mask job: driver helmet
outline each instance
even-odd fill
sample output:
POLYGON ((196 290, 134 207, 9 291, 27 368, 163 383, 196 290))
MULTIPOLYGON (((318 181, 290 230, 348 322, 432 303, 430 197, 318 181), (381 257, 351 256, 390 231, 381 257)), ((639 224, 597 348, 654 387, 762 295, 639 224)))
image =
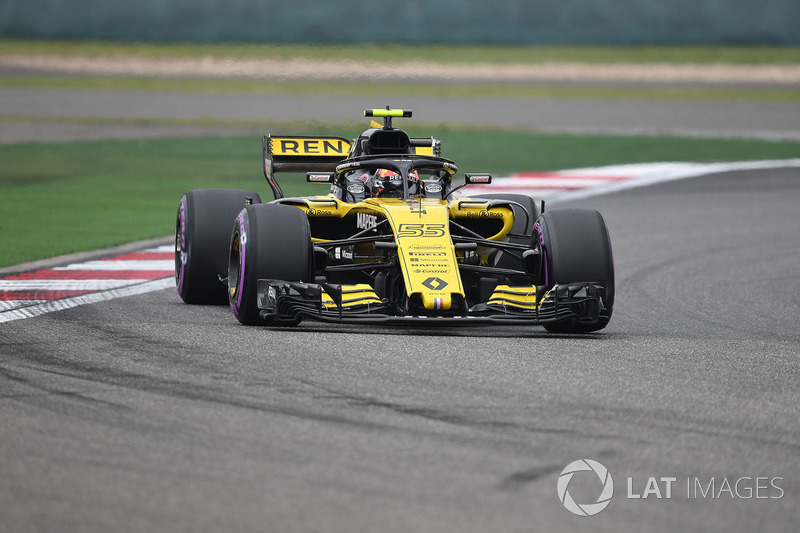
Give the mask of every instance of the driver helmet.
MULTIPOLYGON (((373 197, 386 197, 403 198, 403 185, 401 175, 389 169, 378 169, 375 174, 371 189, 371 193, 373 197)), ((419 194, 420 188, 420 182, 418 174, 415 170, 408 173, 408 182, 409 194, 413 195, 419 194)))

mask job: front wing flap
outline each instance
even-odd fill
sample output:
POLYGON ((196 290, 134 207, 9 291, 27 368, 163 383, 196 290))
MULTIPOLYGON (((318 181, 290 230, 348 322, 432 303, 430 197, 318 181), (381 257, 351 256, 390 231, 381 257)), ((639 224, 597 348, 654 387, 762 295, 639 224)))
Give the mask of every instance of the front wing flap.
POLYGON ((406 316, 389 314, 388 310, 393 307, 385 300, 381 300, 361 286, 308 283, 266 279, 258 281, 258 305, 261 317, 277 323, 291 321, 304 318, 326 322, 446 325, 471 325, 514 324, 540 325, 568 320, 588 325, 596 323, 605 308, 603 304, 604 290, 602 285, 592 282, 584 282, 536 287, 536 293, 544 295, 534 304, 522 306, 488 302, 473 306, 462 316, 406 316))

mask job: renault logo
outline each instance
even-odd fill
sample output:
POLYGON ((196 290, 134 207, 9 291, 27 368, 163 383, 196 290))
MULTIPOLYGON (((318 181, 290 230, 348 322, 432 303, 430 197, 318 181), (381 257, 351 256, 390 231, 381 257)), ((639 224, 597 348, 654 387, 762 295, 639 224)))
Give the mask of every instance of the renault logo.
POLYGON ((433 291, 440 291, 446 287, 447 287, 448 283, 441 279, 436 277, 430 277, 423 281, 422 285, 433 291))

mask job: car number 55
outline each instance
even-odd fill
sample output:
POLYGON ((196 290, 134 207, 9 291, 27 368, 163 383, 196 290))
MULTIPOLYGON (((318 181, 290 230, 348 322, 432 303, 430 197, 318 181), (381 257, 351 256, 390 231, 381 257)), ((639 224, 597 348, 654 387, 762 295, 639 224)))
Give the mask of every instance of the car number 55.
POLYGON ((409 237, 443 237, 445 234, 445 224, 400 224, 398 228, 397 235, 398 238, 409 237))

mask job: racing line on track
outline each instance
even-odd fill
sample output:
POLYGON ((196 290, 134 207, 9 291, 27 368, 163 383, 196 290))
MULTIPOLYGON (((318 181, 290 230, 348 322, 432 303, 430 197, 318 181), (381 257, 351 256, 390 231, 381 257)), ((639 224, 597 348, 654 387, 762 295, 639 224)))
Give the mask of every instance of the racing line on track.
MULTIPOLYGON (((111 257, 53 268, 13 274, 0 278, 0 323, 39 316, 43 314, 107 300, 175 287, 174 274, 174 245, 166 245, 111 257)), ((580 199, 663 182, 731 171, 792 167, 800 169, 800 159, 730 163, 656 163, 624 165, 543 173, 525 172, 495 179, 492 184, 464 187, 464 194, 497 192, 526 194, 552 203, 580 199)))

